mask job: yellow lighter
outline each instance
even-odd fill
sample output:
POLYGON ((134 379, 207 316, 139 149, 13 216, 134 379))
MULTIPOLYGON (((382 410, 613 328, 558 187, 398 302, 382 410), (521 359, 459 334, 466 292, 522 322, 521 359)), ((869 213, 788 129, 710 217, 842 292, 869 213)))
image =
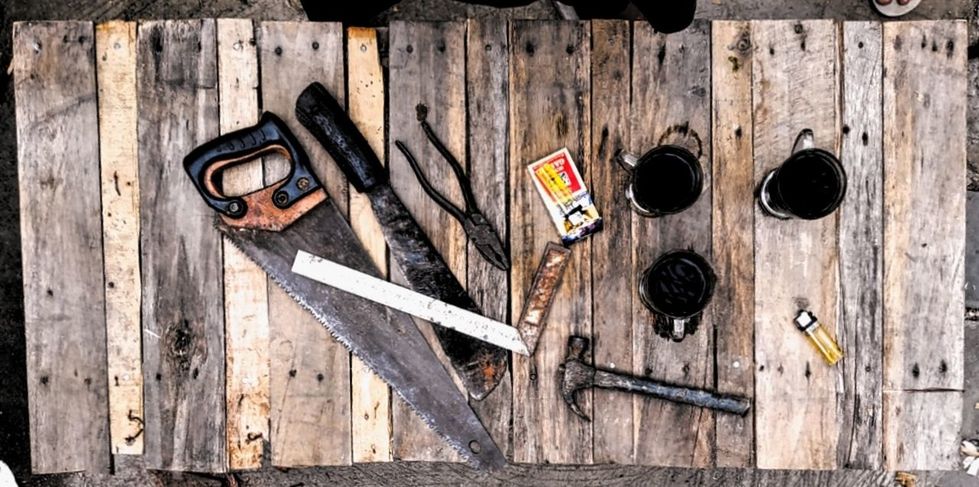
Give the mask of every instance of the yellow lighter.
POLYGON ((795 322, 800 331, 806 334, 817 349, 822 355, 829 365, 835 365, 843 356, 843 352, 836 341, 829 333, 824 326, 819 323, 815 315, 806 310, 800 310, 795 320, 795 322))

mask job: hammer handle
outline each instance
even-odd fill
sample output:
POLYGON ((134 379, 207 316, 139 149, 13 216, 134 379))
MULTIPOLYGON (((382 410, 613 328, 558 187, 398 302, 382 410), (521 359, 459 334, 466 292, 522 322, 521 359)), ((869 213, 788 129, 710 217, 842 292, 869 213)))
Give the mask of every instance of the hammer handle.
POLYGON ((595 387, 641 393, 654 397, 674 402, 692 405, 744 416, 750 408, 750 401, 742 397, 730 396, 713 393, 706 390, 674 385, 657 381, 619 375, 596 369, 594 379, 595 387))

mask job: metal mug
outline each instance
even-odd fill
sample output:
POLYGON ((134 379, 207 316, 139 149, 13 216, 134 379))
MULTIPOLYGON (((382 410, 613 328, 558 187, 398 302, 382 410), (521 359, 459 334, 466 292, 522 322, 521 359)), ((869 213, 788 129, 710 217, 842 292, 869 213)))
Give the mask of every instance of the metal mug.
POLYGON ((664 254, 642 273, 639 280, 639 296, 645 306, 667 322, 668 327, 664 330, 657 330, 662 335, 670 337, 675 341, 680 341, 695 330, 700 316, 711 300, 716 282, 716 276, 711 266, 705 258, 690 250, 674 250, 664 254))
POLYGON ((704 178, 703 169, 695 155, 685 148, 675 145, 662 145, 652 149, 639 158, 629 153, 621 152, 616 157, 620 164, 631 173, 630 182, 626 189, 626 195, 636 213, 648 217, 659 217, 680 212, 690 207, 696 202, 703 190, 704 178))
POLYGON ((797 218, 807 220, 819 219, 831 214, 842 204, 847 188, 847 179, 845 171, 839 159, 830 152, 815 147, 813 130, 803 129, 797 138, 790 156, 778 167, 767 174, 760 185, 758 195, 759 204, 765 213, 776 218, 785 219, 797 218))

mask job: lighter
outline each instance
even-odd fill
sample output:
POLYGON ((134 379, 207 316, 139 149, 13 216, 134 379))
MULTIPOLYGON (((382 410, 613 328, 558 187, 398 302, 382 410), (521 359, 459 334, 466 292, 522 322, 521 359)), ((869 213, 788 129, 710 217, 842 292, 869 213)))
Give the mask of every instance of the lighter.
POLYGON ((825 328, 818 321, 815 315, 806 310, 800 310, 795 320, 797 327, 807 335, 817 349, 822 355, 829 365, 835 365, 843 356, 843 352, 837 343, 825 328))

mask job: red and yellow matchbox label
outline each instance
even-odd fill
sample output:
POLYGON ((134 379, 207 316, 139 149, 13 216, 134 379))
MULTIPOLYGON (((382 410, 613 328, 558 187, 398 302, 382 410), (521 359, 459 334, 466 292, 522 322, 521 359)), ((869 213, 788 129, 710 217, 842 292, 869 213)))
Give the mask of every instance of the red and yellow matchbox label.
POLYGON ((568 245, 602 229, 602 221, 569 151, 565 148, 529 165, 528 171, 550 214, 558 230, 563 242, 568 245))

